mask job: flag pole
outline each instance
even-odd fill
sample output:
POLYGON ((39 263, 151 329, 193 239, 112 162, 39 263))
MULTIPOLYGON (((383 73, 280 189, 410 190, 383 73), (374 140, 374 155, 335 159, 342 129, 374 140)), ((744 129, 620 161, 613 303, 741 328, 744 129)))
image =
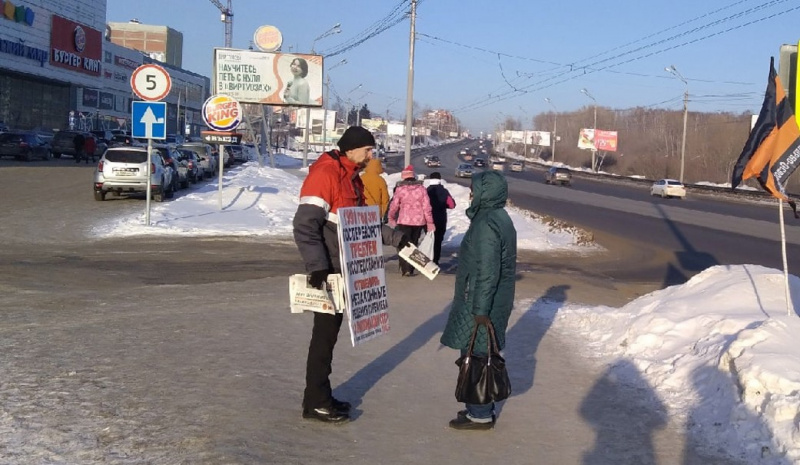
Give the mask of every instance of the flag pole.
POLYGON ((791 316, 792 310, 792 305, 789 288, 788 267, 787 263, 786 242, 784 218, 783 205, 782 199, 779 198, 779 212, 781 235, 781 242, 785 289, 785 295, 787 311, 787 316, 791 316))

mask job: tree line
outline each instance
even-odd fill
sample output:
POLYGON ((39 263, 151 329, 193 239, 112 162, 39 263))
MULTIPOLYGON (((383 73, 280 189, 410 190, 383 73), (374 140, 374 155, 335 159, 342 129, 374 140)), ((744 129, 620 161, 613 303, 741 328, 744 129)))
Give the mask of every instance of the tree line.
MULTIPOLYGON (((618 131, 618 146, 616 152, 598 152, 597 159, 601 170, 624 176, 642 176, 649 179, 678 178, 680 173, 681 151, 683 132, 683 111, 639 107, 622 110, 597 107, 597 129, 618 131)), ((721 184, 730 182, 732 168, 741 153, 750 131, 751 113, 708 112, 688 112, 684 164, 684 183, 708 182, 721 184)), ((594 123, 594 109, 590 105, 573 112, 550 112, 539 114, 532 118, 533 127, 541 131, 552 131, 557 125, 557 135, 561 139, 555 143, 555 161, 572 166, 591 168, 591 151, 576 148, 581 128, 592 128, 594 123)), ((546 160, 553 160, 553 154, 549 147, 528 147, 528 156, 538 156, 546 160)), ((521 122, 508 117, 500 129, 521 130, 521 122)), ((800 191, 800 180, 794 177, 789 180, 788 190, 794 192, 800 191)), ((523 153, 524 147, 520 145, 508 148, 517 153, 523 153)), ((753 181, 748 181, 748 185, 757 186, 753 181)))

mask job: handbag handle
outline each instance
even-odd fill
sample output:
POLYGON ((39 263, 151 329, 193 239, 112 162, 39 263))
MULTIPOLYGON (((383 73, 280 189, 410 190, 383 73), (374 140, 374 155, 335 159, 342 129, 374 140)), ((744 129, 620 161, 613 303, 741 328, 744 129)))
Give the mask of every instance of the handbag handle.
POLYGON ((497 345, 493 324, 489 321, 488 323, 478 323, 473 330, 467 352, 467 356, 472 356, 474 345, 478 330, 481 325, 485 325, 487 328, 488 337, 487 338, 487 356, 490 361, 493 354, 499 354, 499 349, 497 345))

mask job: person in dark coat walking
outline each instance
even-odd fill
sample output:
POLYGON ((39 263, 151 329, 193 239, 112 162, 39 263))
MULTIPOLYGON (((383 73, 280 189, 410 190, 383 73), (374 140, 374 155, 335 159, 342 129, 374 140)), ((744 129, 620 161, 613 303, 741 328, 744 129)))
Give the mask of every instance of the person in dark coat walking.
MULTIPOLYGON (((496 171, 485 171, 473 175, 471 189, 471 202, 465 214, 471 221, 460 247, 454 297, 446 326, 441 337, 442 344, 460 351, 462 355, 466 353, 474 328, 480 324, 472 353, 485 355, 488 342, 487 323, 491 322, 495 330, 496 340, 499 349, 504 349, 507 324, 513 307, 515 290, 517 239, 514 225, 505 209, 508 193, 508 186, 504 175, 496 171)), ((450 421, 450 428, 462 430, 491 430, 495 421, 494 408, 492 404, 466 404, 466 409, 458 412, 457 418, 450 421)))
MULTIPOLYGON (((359 172, 372 157, 375 141, 371 133, 362 127, 354 126, 347 129, 338 142, 339 149, 323 153, 311 166, 300 190, 300 203, 293 220, 293 235, 309 276, 309 284, 318 289, 323 289, 330 273, 341 273, 338 234, 338 208, 364 206, 364 188, 359 172)), ((329 376, 332 371, 333 351, 343 319, 343 314, 315 313, 311 339, 309 347, 306 368, 306 384, 303 401, 302 417, 329 423, 341 423, 349 420, 350 403, 333 398, 329 376)), ((409 242, 403 234, 384 225, 382 229, 383 244, 401 247, 409 242)))
POLYGON ((73 142, 75 154, 74 157, 76 163, 79 163, 84 154, 85 138, 82 133, 78 132, 73 138, 73 142))
POLYGON ((434 235, 434 253, 433 260, 438 266, 441 256, 441 248, 447 226, 447 210, 455 208, 456 204, 454 199, 442 183, 440 172, 432 172, 429 177, 429 184, 427 191, 430 201, 435 228, 434 235))

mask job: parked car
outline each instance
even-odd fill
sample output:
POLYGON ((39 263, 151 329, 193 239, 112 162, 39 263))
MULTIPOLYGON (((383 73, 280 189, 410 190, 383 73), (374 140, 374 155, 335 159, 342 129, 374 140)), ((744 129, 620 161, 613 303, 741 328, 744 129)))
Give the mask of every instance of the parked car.
POLYGON ((462 177, 472 177, 474 169, 472 165, 468 163, 463 163, 458 165, 455 171, 455 177, 461 178, 462 177))
POLYGON ((95 137, 98 144, 102 142, 108 146, 114 135, 111 131, 105 130, 93 130, 89 132, 91 132, 95 137))
POLYGON ((677 197, 684 199, 686 195, 686 190, 684 185, 680 181, 673 179, 662 179, 657 181, 652 185, 650 193, 652 197, 658 195, 663 198, 672 197, 677 197))
POLYGON ((205 174, 203 177, 214 177, 217 170, 217 158, 213 156, 213 148, 208 144, 201 142, 188 142, 178 146, 178 149, 190 150, 198 155, 200 164, 205 174))
POLYGON ((9 131, 0 133, 0 157, 12 157, 17 160, 30 161, 35 158, 44 160, 48 160, 52 158, 52 154, 48 143, 34 133, 23 131, 9 131))
POLYGON ((172 171, 171 178, 171 191, 176 191, 182 187, 188 187, 188 167, 182 164, 179 160, 180 154, 172 146, 160 144, 153 146, 154 152, 157 151, 161 154, 166 166, 172 171))
POLYGON ((52 152, 55 158, 59 158, 63 155, 75 156, 74 139, 77 133, 82 133, 85 138, 94 137, 96 142, 94 156, 98 158, 101 157, 109 145, 107 140, 99 139, 91 132, 68 130, 63 130, 55 133, 50 143, 52 152))
POLYGON ((485 159, 480 157, 476 157, 473 162, 474 167, 486 167, 486 163, 485 159))
POLYGON ((428 159, 425 163, 427 167, 441 167, 441 162, 438 156, 429 156, 428 159))
POLYGON ((177 149, 180 155, 179 159, 181 163, 185 164, 188 170, 188 179, 191 183, 195 183, 205 178, 205 172, 200 163, 199 156, 194 151, 185 149, 177 149))
POLYGON ((516 162, 512 162, 510 166, 510 170, 513 172, 522 172, 524 168, 524 167, 523 163, 519 161, 514 161, 516 162))
POLYGON ((545 182, 548 184, 553 184, 570 185, 572 176, 570 171, 568 168, 560 167, 552 167, 545 173, 545 182))
POLYGON ((152 153, 150 169, 150 179, 147 178, 148 160, 147 148, 141 147, 126 146, 109 148, 101 158, 95 170, 93 186, 95 200, 104 201, 106 194, 110 192, 117 195, 132 193, 146 193, 149 187, 154 202, 162 202, 166 196, 167 199, 173 196, 171 170, 167 167, 159 151, 152 153))
POLYGON ((248 156, 244 149, 244 147, 240 145, 229 145, 225 146, 226 150, 231 158, 233 163, 243 163, 248 161, 248 156))

